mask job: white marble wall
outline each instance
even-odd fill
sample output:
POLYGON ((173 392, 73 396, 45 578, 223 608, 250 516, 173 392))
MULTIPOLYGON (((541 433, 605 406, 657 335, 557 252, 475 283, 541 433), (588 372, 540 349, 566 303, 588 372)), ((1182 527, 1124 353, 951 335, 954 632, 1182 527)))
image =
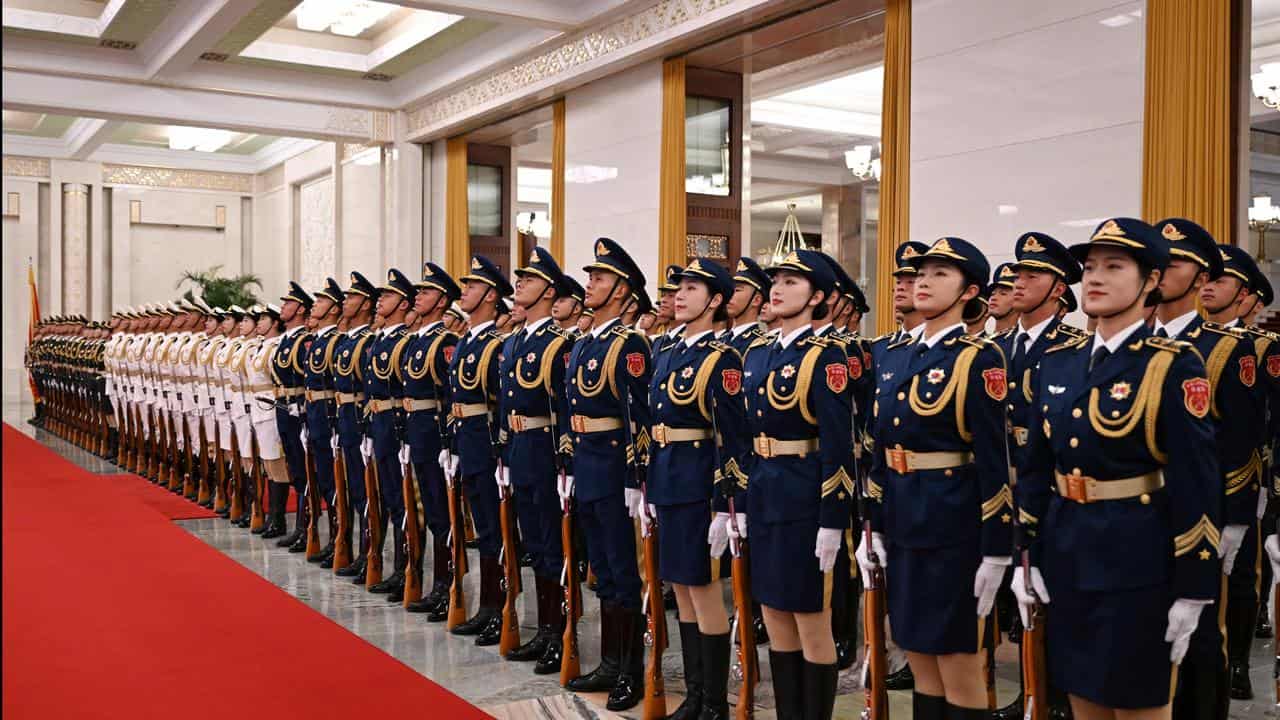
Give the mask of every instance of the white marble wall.
POLYGON ((301 267, 298 279, 307 289, 323 287, 326 277, 335 274, 337 265, 333 219, 334 185, 332 177, 325 177, 302 186, 300 190, 300 229, 301 267))
MULTIPOLYGON (((3 401, 10 402, 27 393, 26 374, 22 363, 29 317, 31 311, 27 278, 28 262, 39 262, 39 182, 6 177, 0 185, 0 204, 5 213, 0 230, 3 266, 6 270, 6 282, 1 284, 3 296, 0 318, 3 322, 2 345, 0 352, 3 362, 3 401), (10 214, 9 198, 12 193, 17 196, 17 215, 10 214)), ((42 307, 46 300, 42 292, 42 307)))
POLYGON ((910 237, 926 242, 946 234, 972 240, 987 253, 992 265, 1011 258, 1013 241, 1024 231, 1037 230, 1069 244, 1085 241, 1098 219, 1118 215, 1139 216, 1141 203, 1144 33, 1143 3, 1102 0, 1015 3, 1004 0, 935 0, 913 6, 910 237), (1113 28, 1100 22, 1105 19, 1125 24, 1113 28))
MULTIPOLYGON (((340 274, 337 278, 345 286, 347 282, 346 275, 352 270, 360 271, 373 282, 380 282, 386 267, 380 234, 381 208, 378 197, 381 168, 379 164, 365 164, 359 161, 350 161, 343 164, 341 180, 342 184, 341 203, 341 250, 338 265, 340 274)), ((413 265, 399 268, 413 279, 417 270, 413 265)), ((378 157, 375 150, 364 158, 378 157)))
POLYGON ((652 295, 658 273, 658 215, 661 136, 662 68, 658 60, 570 91, 566 98, 566 179, 604 169, 615 177, 595 182, 565 182, 565 268, 574 273, 592 258, 594 239, 606 235, 622 244, 645 272, 652 295))

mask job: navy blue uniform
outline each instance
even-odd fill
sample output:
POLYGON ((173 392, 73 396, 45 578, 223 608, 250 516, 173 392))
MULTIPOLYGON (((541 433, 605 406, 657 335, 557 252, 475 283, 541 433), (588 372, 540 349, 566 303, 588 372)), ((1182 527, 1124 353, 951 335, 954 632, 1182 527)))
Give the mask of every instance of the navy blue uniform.
POLYGON ((1094 342, 1085 337, 1050 348, 1032 373, 1034 403, 1029 423, 1029 436, 1015 491, 1022 526, 1030 545, 1032 563, 1041 569, 1050 597, 1046 647, 1052 684, 1067 692, 1108 707, 1134 708, 1162 706, 1170 701, 1171 678, 1170 643, 1166 642, 1167 610, 1175 599, 1216 599, 1222 581, 1218 551, 1222 490, 1216 455, 1202 450, 1215 442, 1210 413, 1211 394, 1203 363, 1188 344, 1153 337, 1146 325, 1139 325, 1116 352, 1089 369, 1094 342))
POLYGON ((401 442, 400 431, 403 426, 402 385, 397 371, 399 355, 403 350, 407 333, 403 324, 398 324, 391 328, 385 328, 371 336, 363 362, 362 375, 368 421, 368 433, 373 445, 373 459, 376 463, 379 491, 383 508, 384 522, 390 521, 397 534, 403 526, 403 506, 402 477, 398 454, 401 442))
POLYGON ((365 436, 365 425, 364 400, 361 357, 368 347, 373 333, 365 325, 340 334, 335 341, 332 371, 335 393, 336 414, 335 429, 345 464, 349 500, 353 511, 363 518, 367 499, 364 481, 364 461, 360 446, 365 436))
POLYGON ((742 363, 738 352, 708 333, 690 345, 681 338, 669 343, 658 356, 649 388, 649 403, 653 423, 646 499, 656 507, 659 532, 659 571, 663 580, 690 586, 705 585, 722 577, 719 559, 697 550, 706 546, 713 509, 727 510, 723 494, 718 492, 717 479, 730 476, 741 491, 746 489, 747 477, 743 469, 748 460, 746 437, 741 431, 745 421, 745 406, 742 396, 742 363), (716 429, 720 430, 720 464, 715 463, 716 429), (718 509, 712 506, 713 497, 717 498, 718 509))
POLYGON ((482 557, 498 558, 501 543, 499 501, 494 473, 496 466, 494 446, 497 436, 495 411, 499 369, 498 358, 502 337, 491 323, 477 331, 475 327, 458 341, 449 371, 450 396, 455 452, 459 457, 459 470, 472 515, 479 552, 482 557))
POLYGON ((743 361, 748 434, 752 437, 754 457, 748 470, 747 512, 751 520, 751 575, 753 595, 761 604, 784 612, 816 613, 830 607, 834 570, 823 574, 813 553, 819 528, 849 529, 854 489, 850 471, 852 416, 849 402, 847 357, 839 347, 814 335, 807 328, 786 347, 766 338, 751 345, 743 361))
POLYGON ((572 444, 572 470, 576 484, 577 512, 586 538, 589 561, 597 577, 596 594, 602 600, 636 611, 640 605, 640 580, 638 571, 634 522, 628 517, 623 488, 638 489, 637 475, 632 470, 633 463, 643 463, 648 449, 650 417, 646 396, 652 371, 648 344, 644 336, 614 320, 606 322, 599 333, 586 333, 574 346, 566 370, 572 444), (622 426, 628 408, 633 428, 627 433, 622 426))
POLYGON ((441 547, 449 532, 449 513, 444 473, 437 460, 443 446, 441 436, 448 400, 448 370, 458 340, 457 335, 446 329, 442 322, 436 322, 424 330, 410 334, 406 345, 400 354, 400 376, 403 382, 406 435, 418 491, 418 499, 426 526, 441 547))
POLYGON ((1051 318, 1034 342, 1025 343, 1021 351, 1016 351, 1019 335, 1023 333, 1021 326, 1016 326, 992 339, 1003 352, 1008 371, 1009 408, 1012 444, 1011 449, 1014 462, 1019 462, 1027 441, 1032 402, 1031 371, 1039 362, 1048 348, 1079 337, 1084 334, 1056 318, 1051 318))
POLYGON ((330 367, 337 338, 341 334, 334 325, 317 332, 311 339, 304 361, 306 397, 306 421, 309 449, 313 462, 316 481, 321 494, 329 506, 333 508, 334 494, 333 455, 331 445, 331 438, 336 411, 333 394, 333 382, 330 367))
POLYGON ((272 371, 279 387, 281 397, 276 409, 276 419, 291 483, 300 496, 305 489, 306 475, 304 450, 302 446, 300 434, 302 427, 303 396, 305 375, 302 365, 305 349, 310 337, 305 328, 298 327, 282 335, 272 362, 272 371), (291 408, 296 411, 297 416, 290 412, 291 408))

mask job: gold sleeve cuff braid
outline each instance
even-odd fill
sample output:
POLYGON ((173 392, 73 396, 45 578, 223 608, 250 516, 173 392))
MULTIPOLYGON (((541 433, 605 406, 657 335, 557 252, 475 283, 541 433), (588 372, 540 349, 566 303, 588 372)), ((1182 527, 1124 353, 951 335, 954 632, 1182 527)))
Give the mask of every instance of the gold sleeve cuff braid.
POLYGON ((1007 508, 1012 509, 1012 495, 1009 486, 1006 484, 1001 486, 1000 490, 994 495, 982 504, 982 514, 981 518, 983 522, 988 520, 1000 513, 1002 509, 1007 508))
POLYGON ((723 470, 718 470, 715 474, 715 480, 718 481, 725 477, 729 477, 734 479, 734 485, 741 489, 746 489, 748 484, 748 476, 742 472, 737 462, 736 458, 730 458, 724 465, 723 470))
POLYGON ((1220 533, 1206 515, 1202 515, 1200 519, 1192 528, 1176 537, 1174 541, 1175 545, 1175 557, 1179 557, 1192 551, 1203 541, 1213 548, 1215 552, 1219 549, 1220 541, 1220 533))
POLYGON ((853 490, 853 483, 852 478, 847 474, 846 469, 842 467, 822 484, 821 495, 824 498, 842 488, 852 496, 853 490))
POLYGON ((1227 473, 1225 493, 1230 496, 1245 488, 1251 479, 1260 472, 1263 466, 1261 455, 1255 450, 1246 464, 1239 468, 1227 473))

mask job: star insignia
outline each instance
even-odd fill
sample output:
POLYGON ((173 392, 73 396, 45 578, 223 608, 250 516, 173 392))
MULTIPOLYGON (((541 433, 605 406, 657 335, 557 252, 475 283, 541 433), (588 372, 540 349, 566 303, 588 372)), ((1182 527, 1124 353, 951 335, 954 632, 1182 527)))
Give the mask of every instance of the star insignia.
POLYGON ((533 363, 536 359, 536 354, 533 352, 529 352, 525 358, 526 362, 533 363))
POLYGON ((796 370, 794 366, 789 364, 782 368, 780 372, 781 376, 785 379, 789 379, 794 376, 796 370))
POLYGON ((888 381, 893 377, 894 373, 892 372, 883 372, 882 375, 882 381, 888 381))
POLYGON ((1011 522, 1011 515, 1007 513, 1001 515, 1001 521, 1006 524, 1011 522))
POLYGON ((934 384, 939 384, 945 379, 946 375, 945 369, 937 368, 932 368, 927 374, 926 378, 929 383, 934 384))
POLYGON ((588 361, 587 366, 588 371, 594 371, 598 368, 598 363, 597 359, 593 358, 588 361))
POLYGON ((1206 549, 1200 551, 1198 555, 1201 560, 1209 560, 1211 557, 1211 553, 1206 549))
POLYGON ((693 367, 686 367, 681 371, 680 375, 682 379, 687 379, 693 376, 694 372, 693 367))
POLYGON ((1109 391, 1109 395, 1113 400, 1122 401, 1126 399, 1131 395, 1132 388, 1129 382, 1121 381, 1112 385, 1109 391))
POLYGON ((475 355, 473 354, 468 354, 465 359, 466 363, 471 363, 475 361, 475 355))

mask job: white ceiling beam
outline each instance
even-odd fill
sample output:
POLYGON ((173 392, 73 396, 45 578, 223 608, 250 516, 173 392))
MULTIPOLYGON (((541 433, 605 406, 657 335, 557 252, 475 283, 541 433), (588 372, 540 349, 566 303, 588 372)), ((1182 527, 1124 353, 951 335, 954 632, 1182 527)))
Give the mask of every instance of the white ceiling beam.
POLYGON ((502 23, 537 27, 560 31, 573 30, 588 19, 556 0, 387 0, 391 3, 411 8, 459 15, 502 23))
POLYGON ((852 176, 846 167, 798 159, 789 159, 783 156, 767 156, 753 155, 751 169, 753 183, 759 181, 792 183, 800 185, 844 185, 850 183, 852 176))
POLYGON ((67 153, 70 158, 76 160, 86 160, 113 135, 122 123, 115 121, 92 118, 80 118, 73 123, 64 136, 67 146, 67 153))
POLYGON ((145 68, 144 76, 148 79, 176 74, 192 66, 204 52, 215 45, 260 3, 256 0, 184 0, 165 19, 160 26, 139 49, 145 68))

